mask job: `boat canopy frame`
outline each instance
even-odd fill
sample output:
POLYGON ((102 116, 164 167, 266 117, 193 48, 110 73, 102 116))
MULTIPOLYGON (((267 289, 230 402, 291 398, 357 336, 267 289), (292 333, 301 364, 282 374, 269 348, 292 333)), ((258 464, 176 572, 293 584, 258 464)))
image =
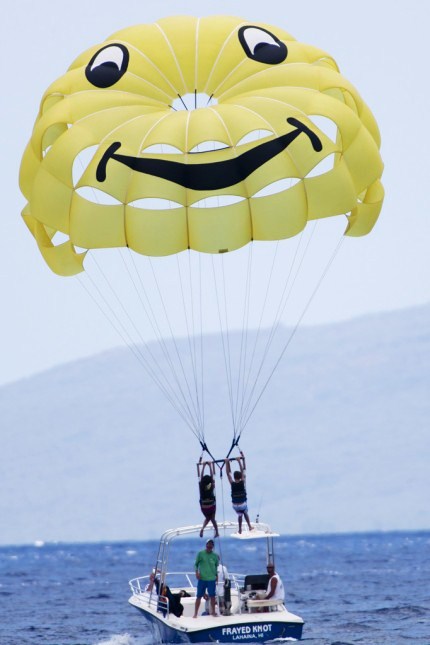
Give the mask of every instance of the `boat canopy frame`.
MULTIPOLYGON (((236 521, 227 520, 218 523, 219 531, 231 531, 230 537, 241 540, 247 540, 266 539, 266 552, 267 564, 274 564, 274 538, 281 534, 273 532, 268 524, 259 522, 255 524, 251 531, 237 532, 238 525, 236 521)), ((200 534, 201 525, 191 525, 167 530, 161 536, 156 560, 154 568, 155 575, 160 574, 160 585, 164 585, 167 572, 171 542, 176 538, 183 536, 200 534)))

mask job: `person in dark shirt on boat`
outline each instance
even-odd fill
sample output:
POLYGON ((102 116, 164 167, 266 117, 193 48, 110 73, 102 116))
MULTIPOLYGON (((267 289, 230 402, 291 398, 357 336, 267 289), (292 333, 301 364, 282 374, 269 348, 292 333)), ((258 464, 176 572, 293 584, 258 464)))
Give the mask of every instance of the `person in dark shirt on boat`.
POLYGON ((200 457, 199 467, 200 481, 199 480, 200 502, 200 507, 205 519, 200 533, 200 537, 203 537, 203 533, 205 528, 211 521, 215 530, 215 538, 219 536, 217 523, 215 518, 216 510, 215 484, 214 479, 214 466, 213 462, 202 462, 200 457), (207 466, 210 474, 204 474, 207 466))
POLYGON ((209 597, 212 616, 216 616, 215 604, 216 602, 216 585, 218 578, 218 574, 219 556, 213 551, 214 545, 214 541, 210 538, 206 543, 206 548, 197 554, 195 562, 195 568, 196 576, 198 581, 194 615, 193 617, 197 619, 202 597, 207 593, 209 597))
POLYGON ((233 476, 232 477, 230 462, 235 460, 225 459, 227 477, 231 485, 232 506, 238 516, 239 530, 240 535, 242 531, 243 516, 244 517, 251 532, 252 528, 248 513, 246 486, 246 467, 244 454, 240 450, 240 457, 236 459, 240 467, 240 471, 234 471, 233 476))
MULTIPOLYGON (((181 602, 181 598, 185 596, 186 592, 181 591, 177 593, 173 593, 167 585, 164 585, 162 589, 162 596, 168 600, 168 604, 169 612, 179 618, 183 615, 184 607, 181 602)), ((160 609, 163 611, 163 608, 160 609)))

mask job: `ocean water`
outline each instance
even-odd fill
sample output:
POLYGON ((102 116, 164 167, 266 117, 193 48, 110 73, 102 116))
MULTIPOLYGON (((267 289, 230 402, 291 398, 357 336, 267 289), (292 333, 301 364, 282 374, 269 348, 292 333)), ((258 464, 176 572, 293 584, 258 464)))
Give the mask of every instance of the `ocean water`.
MULTIPOLYGON (((387 533, 295 537, 282 537, 277 540, 275 555, 278 571, 286 584, 286 606, 305 620, 303 641, 313 645, 345 645, 349 644, 390 645, 404 644, 430 645, 430 532, 387 533)), ((131 543, 71 544, 49 544, 0 547, 0 645, 151 645, 156 642, 143 617, 126 602, 129 596, 128 579, 148 573, 154 564, 157 542, 135 542, 131 543)), ((253 573, 264 572, 264 553, 250 544, 225 538, 217 548, 222 550, 224 562, 232 572, 251 568, 253 573), (248 567, 251 558, 256 558, 258 564, 248 567)), ((197 538, 176 541, 172 556, 172 568, 192 570, 195 554, 203 542, 197 538)))

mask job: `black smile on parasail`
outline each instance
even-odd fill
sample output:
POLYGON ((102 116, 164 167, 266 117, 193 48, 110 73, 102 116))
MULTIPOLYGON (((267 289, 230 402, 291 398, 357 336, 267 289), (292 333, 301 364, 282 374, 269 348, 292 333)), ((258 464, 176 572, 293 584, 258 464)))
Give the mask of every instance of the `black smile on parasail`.
POLYGON ((316 153, 322 150, 322 143, 318 136, 304 124, 296 118, 291 117, 286 119, 290 125, 295 126, 293 130, 272 140, 262 143, 234 158, 223 161, 188 164, 169 160, 129 156, 116 153, 121 146, 121 142, 115 142, 110 145, 103 155, 97 167, 96 174, 97 181, 102 182, 106 181, 107 165, 110 160, 114 160, 127 166, 133 170, 170 181, 189 189, 198 190, 219 190, 236 184, 244 180, 252 173, 284 150, 302 133, 307 135, 316 153))

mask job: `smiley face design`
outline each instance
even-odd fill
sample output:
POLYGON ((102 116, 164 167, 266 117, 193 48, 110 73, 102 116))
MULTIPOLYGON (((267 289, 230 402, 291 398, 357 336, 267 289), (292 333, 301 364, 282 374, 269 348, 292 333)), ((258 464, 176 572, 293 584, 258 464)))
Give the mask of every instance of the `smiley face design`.
POLYGON ((50 268, 62 276, 82 271, 86 249, 126 247, 150 256, 174 254, 188 249, 209 253, 233 251, 254 240, 279 240, 299 234, 310 220, 336 216, 346 217, 346 234, 357 236, 370 232, 379 214, 383 198, 379 132, 374 117, 354 87, 340 73, 334 60, 324 51, 298 42, 282 29, 226 16, 198 18, 188 16, 162 19, 156 23, 126 28, 80 55, 66 72, 45 91, 30 142, 23 156, 20 177, 21 190, 28 201, 22 214, 50 268))

